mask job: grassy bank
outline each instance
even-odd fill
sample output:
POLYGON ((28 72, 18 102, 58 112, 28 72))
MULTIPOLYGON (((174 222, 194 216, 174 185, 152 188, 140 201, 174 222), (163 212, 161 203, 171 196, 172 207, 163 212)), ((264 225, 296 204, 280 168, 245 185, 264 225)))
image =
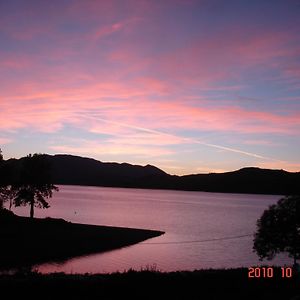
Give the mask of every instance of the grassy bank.
POLYGON ((68 299, 232 299, 255 300, 259 299, 268 300, 284 299, 287 300, 298 300, 300 296, 300 280, 296 276, 284 279, 279 276, 280 272, 275 270, 274 278, 248 279, 248 269, 240 268, 242 269, 219 270, 202 270, 191 272, 181 272, 165 273, 149 271, 129 271, 125 273, 120 273, 97 275, 68 275, 59 273, 55 274, 43 275, 35 273, 23 274, 18 274, 11 276, 0 276, 0 289, 3 293, 15 298, 22 296, 31 299, 60 299, 63 297, 68 297, 68 299))
POLYGON ((76 256, 106 251, 134 244, 163 234, 163 232, 158 231, 137 229, 114 227, 89 225, 72 223, 61 219, 54 219, 50 218, 42 219, 33 219, 17 216, 6 213, 0 215, 0 239, 1 243, 0 252, 0 269, 22 266, 27 266, 39 263, 51 261, 61 261, 76 256))

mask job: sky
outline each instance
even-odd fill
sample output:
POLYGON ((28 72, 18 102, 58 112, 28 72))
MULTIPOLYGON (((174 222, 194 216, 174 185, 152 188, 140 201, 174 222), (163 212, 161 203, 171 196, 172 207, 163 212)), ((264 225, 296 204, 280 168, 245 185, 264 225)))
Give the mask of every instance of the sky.
POLYGON ((300 172, 300 0, 109 0, 0 0, 0 145, 5 159, 22 157, 30 153, 69 154, 90 157, 103 161, 125 162, 143 165, 152 164, 171 174, 186 174, 230 171, 250 166, 300 172))

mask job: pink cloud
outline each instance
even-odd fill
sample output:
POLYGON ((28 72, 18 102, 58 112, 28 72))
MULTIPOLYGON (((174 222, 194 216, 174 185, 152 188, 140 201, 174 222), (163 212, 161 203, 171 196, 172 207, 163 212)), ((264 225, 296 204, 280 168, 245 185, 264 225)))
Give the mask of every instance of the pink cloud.
MULTIPOLYGON (((156 13, 169 7, 170 3, 158 3, 143 1, 128 1, 125 15, 123 11, 124 7, 113 1, 76 1, 68 6, 64 6, 56 15, 51 5, 47 6, 46 20, 39 27, 34 24, 28 24, 21 30, 28 36, 35 36, 36 32, 49 35, 57 42, 58 47, 53 47, 49 44, 41 49, 43 54, 40 60, 54 59, 70 59, 70 51, 75 56, 72 65, 73 74, 64 78, 71 77, 78 72, 77 67, 81 70, 85 68, 75 59, 81 60, 81 56, 96 58, 97 53, 103 50, 94 47, 94 41, 117 32, 125 32, 130 29, 130 38, 126 35, 113 43, 105 58, 100 56, 99 69, 106 69, 103 65, 109 65, 112 61, 121 63, 123 75, 129 74, 133 71, 146 71, 149 75, 143 77, 156 79, 165 78, 173 87, 180 86, 186 88, 190 85, 200 88, 209 88, 213 89, 223 81, 231 79, 239 79, 241 74, 245 69, 255 65, 256 67, 264 63, 268 64, 269 68, 281 68, 274 59, 280 57, 289 57, 297 55, 297 50, 288 46, 296 38, 291 34, 267 30, 263 33, 258 31, 242 30, 234 28, 225 28, 226 34, 216 34, 206 38, 194 38, 187 43, 183 43, 181 47, 171 48, 160 53, 159 51, 152 53, 151 48, 151 39, 137 35, 141 26, 154 29, 159 28, 160 24, 153 23, 156 13), (76 20, 81 25, 88 24, 86 31, 66 34, 59 30, 59 25, 67 20, 72 21, 76 20), (140 38, 142 43, 136 43, 136 37, 140 38), (26 30, 34 32, 27 35, 26 30), (137 24, 142 20, 143 24, 137 24)), ((26 13, 29 17, 34 16, 41 7, 39 5, 26 13)), ((55 74, 61 74, 61 68, 56 65, 55 74)), ((10 28, 9 23, 9 19, 4 22, 5 28, 10 28)), ((184 5, 184 1, 177 1, 176 5, 184 5)), ((18 29, 12 26, 12 31, 18 29)), ((47 64, 48 72, 51 67, 47 64)), ((68 65, 65 70, 70 70, 68 65)), ((135 76, 140 78, 140 73, 135 76)), ((159 30, 154 32, 159 34, 159 30)))
POLYGON ((139 77, 135 82, 136 85, 139 85, 139 88, 145 90, 147 94, 166 95, 167 95, 173 92, 175 88, 168 83, 166 81, 157 79, 152 77, 139 77))
POLYGON ((159 146, 165 146, 186 143, 186 141, 182 138, 175 136, 151 133, 139 132, 135 133, 131 133, 124 135, 118 135, 111 138, 107 140, 109 143, 115 144, 140 145, 146 145, 150 146, 154 145, 159 146))
POLYGON ((157 59, 161 63, 155 66, 157 71, 170 78, 177 79, 179 84, 181 83, 204 86, 210 86, 213 90, 215 85, 220 85, 220 82, 232 79, 237 80, 245 70, 260 68, 262 64, 268 64, 268 70, 276 69, 281 72, 285 72, 285 67, 279 62, 278 58, 288 58, 292 59, 297 57, 299 52, 289 46, 294 41, 295 37, 291 34, 267 31, 263 35, 259 32, 252 32, 247 35, 245 31, 241 32, 236 31, 228 35, 215 35, 210 38, 197 40, 157 59))
POLYGON ((148 147, 149 145, 145 146, 126 144, 128 143, 120 144, 112 144, 104 142, 91 141, 81 140, 77 140, 78 145, 74 146, 66 145, 54 145, 49 148, 57 152, 64 153, 68 153, 84 155, 101 155, 124 156, 135 156, 151 158, 152 157, 159 157, 172 154, 173 152, 168 149, 155 146, 148 147))
POLYGON ((0 52, 0 67, 3 68, 14 69, 18 70, 22 70, 29 67, 31 64, 31 62, 29 58, 23 55, 14 55, 6 53, 0 52))
MULTIPOLYGON (((137 23, 142 20, 144 26, 153 21, 144 12, 153 13, 159 8, 155 5, 138 4, 135 8, 136 1, 129 2, 134 10, 121 18, 120 9, 115 4, 95 1, 82 2, 78 1, 63 11, 70 19, 89 15, 95 24, 91 30, 70 36, 70 41, 65 34, 60 34, 56 39, 61 47, 54 47, 48 45, 37 55, 9 55, 0 61, 0 66, 15 69, 25 70, 31 67, 31 72, 23 78, 17 77, 6 82, 0 92, 1 106, 0 129, 5 130, 15 130, 23 128, 29 128, 36 131, 53 132, 60 130, 65 125, 73 125, 91 132, 117 136, 112 142, 120 143, 127 139, 128 145, 135 142, 148 143, 146 138, 136 138, 137 127, 175 133, 191 130, 201 132, 206 131, 229 132, 248 134, 264 133, 287 134, 299 134, 299 120, 300 112, 296 110, 285 114, 247 109, 236 106, 223 106, 199 102, 203 95, 198 96, 199 91, 236 91, 244 88, 243 82, 236 80, 230 84, 225 84, 227 80, 239 78, 246 69, 266 64, 272 68, 278 68, 288 78, 299 78, 299 70, 295 67, 278 65, 276 58, 281 57, 293 59, 298 53, 288 45, 294 37, 290 34, 268 31, 263 34, 256 32, 234 31, 227 35, 214 35, 205 39, 196 38, 185 44, 159 52, 144 51, 151 43, 144 45, 131 42, 138 30, 137 23), (117 32, 126 34, 116 42, 117 47, 111 47, 107 53, 103 54, 101 49, 95 48, 93 42, 117 32), (100 14, 104 21, 94 22, 100 14), (82 42, 77 50, 72 44, 82 42), (106 123, 102 120, 119 122, 120 124, 106 123), (91 61, 80 58, 92 56, 91 61), (122 123, 133 126, 132 128, 120 125, 122 123), (91 66, 94 62, 96 71, 91 66), (132 37, 127 41, 126 36, 132 37), (195 101, 191 101, 191 94, 195 101)), ((57 28, 55 24, 48 19, 38 30, 28 27, 24 37, 31 39, 43 31, 54 37, 57 28)), ((164 137, 150 137, 158 144, 164 143, 164 137)), ((182 143, 183 140, 170 140, 165 143, 182 143)), ((59 22, 61 14, 53 19, 59 22)))
MULTIPOLYGON (((155 90, 165 92, 170 88, 160 81, 142 80, 142 84, 138 86, 117 82, 104 82, 82 86, 77 88, 45 89, 36 85, 25 85, 14 90, 0 92, 1 108, 0 128, 8 130, 27 127, 40 131, 52 131, 59 130, 65 124, 72 124, 97 133, 103 125, 103 119, 158 130, 168 131, 189 130, 250 133, 273 133, 298 134, 300 125, 300 112, 296 111, 283 115, 274 113, 251 110, 247 110, 237 106, 215 107, 182 98, 181 100, 172 99, 172 101, 165 100, 153 101, 151 96, 155 90)), ((114 133, 118 132, 117 126, 109 124, 105 128, 105 132, 109 133, 110 128, 114 133)), ((122 135, 124 129, 119 131, 122 135)))
POLYGON ((0 137, 0 145, 8 144, 12 142, 13 140, 10 138, 0 137))
MULTIPOLYGON (((282 74, 287 73, 286 67, 283 61, 290 60, 292 65, 294 60, 298 58, 300 46, 294 46, 295 37, 292 33, 278 32, 267 30, 263 33, 254 31, 241 31, 234 29, 229 34, 213 35, 208 38, 195 38, 188 43, 174 49, 170 49, 161 53, 155 53, 151 55, 145 55, 144 51, 132 44, 124 42, 121 49, 114 50, 108 55, 108 59, 118 63, 129 72, 134 72, 146 70, 148 74, 153 74, 157 78, 167 78, 169 84, 173 86, 185 88, 196 87, 199 89, 205 89, 216 90, 223 86, 224 90, 230 90, 231 86, 235 87, 239 86, 243 88, 242 79, 251 70, 261 73, 263 67, 264 71, 276 71, 282 74), (236 82, 229 85, 221 84, 228 81, 233 80, 236 82)), ((289 73, 298 74, 297 70, 294 70, 289 73)))
POLYGON ((129 17, 128 19, 117 22, 107 25, 103 25, 90 34, 88 35, 88 39, 93 40, 97 40, 105 37, 117 32, 124 31, 124 32, 128 31, 130 27, 135 26, 139 22, 140 18, 136 17, 129 17))
POLYGON ((138 17, 157 13, 157 10, 161 8, 161 3, 152 1, 145 1, 127 0, 125 5, 120 5, 120 1, 95 1, 87 0, 85 1, 73 1, 66 11, 67 17, 74 18, 82 22, 92 21, 96 21, 100 19, 105 21, 113 19, 121 15, 127 14, 126 15, 134 17, 138 17))
POLYGON ((255 140, 247 140, 243 141, 243 144, 248 145, 254 145, 269 146, 273 147, 274 146, 278 145, 278 144, 272 141, 268 140, 262 140, 259 139, 255 140))
POLYGON ((98 39, 111 34, 115 32, 120 31, 124 26, 124 24, 120 23, 114 23, 114 24, 100 28, 101 29, 96 30, 92 37, 92 38, 97 40, 98 39))
MULTIPOLYGON (((174 10, 174 1, 138 1, 128 0, 124 6, 118 1, 75 1, 68 5, 60 4, 61 10, 56 10, 57 5, 36 3, 27 9, 20 9, 17 15, 1 13, 0 30, 6 39, 20 45, 17 52, 0 53, 1 80, 0 99, 0 130, 5 133, 25 129, 31 132, 62 133, 64 127, 80 128, 80 133, 85 132, 104 135, 105 145, 102 149, 97 142, 83 141, 84 145, 62 144, 53 146, 53 150, 84 154, 125 153, 145 156, 149 154, 149 147, 154 147, 153 152, 157 155, 169 155, 173 146, 192 143, 206 144, 224 151, 221 146, 211 144, 207 141, 202 141, 201 136, 233 134, 244 135, 242 145, 255 145, 268 146, 259 135, 264 134, 289 135, 298 136, 300 132, 300 112, 298 106, 277 106, 279 100, 270 98, 262 110, 260 104, 239 106, 229 97, 235 92, 246 95, 248 90, 253 90, 258 82, 257 94, 261 83, 268 78, 272 84, 281 83, 286 90, 299 88, 300 71, 297 63, 300 49, 295 34, 273 29, 255 30, 260 27, 239 28, 229 25, 221 30, 207 29, 202 32, 196 28, 181 28, 181 19, 171 28, 173 12, 186 5, 193 5, 193 1, 175 0, 176 5, 174 10), (187 138, 192 133, 200 139, 187 138)), ((242 98, 237 102, 244 105, 242 98)), ((199 1, 195 1, 199 10, 199 1)))

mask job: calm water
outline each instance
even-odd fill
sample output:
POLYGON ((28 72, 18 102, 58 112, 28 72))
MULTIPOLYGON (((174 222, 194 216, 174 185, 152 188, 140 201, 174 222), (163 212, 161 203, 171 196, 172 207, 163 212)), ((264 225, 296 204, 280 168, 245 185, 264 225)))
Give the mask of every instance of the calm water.
MULTIPOLYGON (((50 217, 63 218, 72 222, 92 224, 152 229, 166 231, 165 235, 145 241, 139 244, 105 253, 76 258, 60 264, 48 264, 37 266, 38 270, 42 272, 49 272, 62 271, 68 273, 90 272, 88 273, 123 271, 131 268, 139 270, 148 266, 155 266, 162 271, 185 270, 191 270, 203 268, 213 268, 249 266, 262 264, 252 252, 253 237, 249 236, 230 239, 229 238, 251 234, 255 231, 256 221, 270 204, 276 203, 280 196, 262 195, 250 195, 175 191, 90 187, 68 186, 60 186, 60 191, 50 200, 51 208, 46 210, 36 209, 36 217, 50 217)), ((271 262, 265 261, 264 264, 291 264, 291 259, 282 256, 271 262)), ((28 215, 29 207, 15 209, 15 212, 21 215, 28 215)))

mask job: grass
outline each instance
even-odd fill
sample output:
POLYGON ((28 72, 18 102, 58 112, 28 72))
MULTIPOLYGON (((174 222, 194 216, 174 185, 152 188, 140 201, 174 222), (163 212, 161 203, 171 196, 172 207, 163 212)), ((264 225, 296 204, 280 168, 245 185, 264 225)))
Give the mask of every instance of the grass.
POLYGON ((274 278, 256 279, 252 280, 248 279, 248 270, 244 268, 237 269, 217 270, 201 270, 190 272, 178 272, 164 273, 150 268, 149 270, 135 271, 131 270, 123 273, 101 274, 94 275, 84 274, 77 274, 67 275, 62 273, 58 273, 43 275, 35 272, 31 273, 21 273, 10 276, 0 276, 0 291, 6 295, 6 291, 12 298, 23 297, 34 299, 60 299, 64 297, 71 299, 191 299, 217 299, 274 300, 278 299, 291 300, 296 300, 300 299, 300 283, 299 276, 287 279, 277 276, 280 272, 276 272, 274 278))

